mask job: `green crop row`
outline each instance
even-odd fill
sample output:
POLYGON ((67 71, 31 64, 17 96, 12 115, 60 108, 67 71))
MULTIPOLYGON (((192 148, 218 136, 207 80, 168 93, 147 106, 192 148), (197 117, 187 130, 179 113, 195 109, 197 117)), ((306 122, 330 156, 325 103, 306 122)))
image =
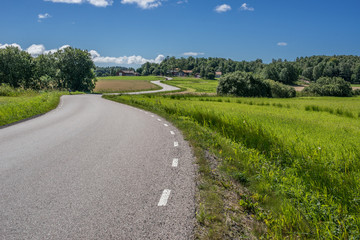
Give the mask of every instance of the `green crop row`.
POLYGON ((211 143, 217 147, 219 157, 222 159, 221 169, 234 179, 248 187, 253 193, 252 199, 245 198, 238 203, 255 214, 267 225, 267 237, 280 239, 284 238, 319 239, 356 239, 360 234, 360 123, 357 115, 360 111, 360 98, 307 98, 285 99, 203 97, 176 96, 121 96, 107 98, 138 106, 178 119, 187 119, 227 139, 228 143, 220 142, 211 143), (341 114, 333 114, 329 111, 309 111, 308 106, 319 106, 319 108, 338 109, 352 113, 356 118, 341 114), (265 213, 257 210, 257 204, 267 210, 265 213))

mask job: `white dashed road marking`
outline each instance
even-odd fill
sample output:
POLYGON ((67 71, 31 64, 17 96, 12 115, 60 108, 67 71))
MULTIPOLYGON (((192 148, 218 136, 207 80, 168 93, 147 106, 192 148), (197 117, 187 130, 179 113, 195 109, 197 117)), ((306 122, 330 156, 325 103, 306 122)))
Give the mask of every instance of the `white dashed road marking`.
POLYGON ((168 199, 170 195, 171 190, 167 189, 165 189, 162 194, 160 200, 158 204, 158 206, 166 206, 168 199))
POLYGON ((161 119, 157 119, 159 121, 163 121, 161 119))
POLYGON ((171 134, 174 135, 175 135, 175 132, 174 131, 170 131, 171 134))
POLYGON ((179 146, 178 142, 174 142, 174 147, 175 147, 179 146))
POLYGON ((168 127, 168 124, 164 124, 165 127, 168 127))
POLYGON ((151 117, 154 117, 154 115, 151 115, 151 117))
POLYGON ((178 163, 179 159, 175 158, 174 158, 172 163, 172 167, 178 167, 178 163))

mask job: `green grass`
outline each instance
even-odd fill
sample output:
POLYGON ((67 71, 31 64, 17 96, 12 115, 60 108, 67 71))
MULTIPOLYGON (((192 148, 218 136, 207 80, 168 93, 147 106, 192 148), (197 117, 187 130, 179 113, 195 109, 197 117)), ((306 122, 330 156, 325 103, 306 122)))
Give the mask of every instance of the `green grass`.
MULTIPOLYGON (((293 239, 356 239, 360 234, 360 118, 360 98, 306 98, 284 99, 236 98, 173 96, 108 96, 109 99, 141 107, 158 113, 173 121, 181 129, 195 147, 209 151, 219 159, 219 171, 234 181, 247 187, 249 194, 242 194, 239 188, 230 187, 239 197, 238 205, 245 213, 266 224, 267 228, 266 234, 253 228, 257 234, 276 239, 288 238, 293 239)), ((229 209, 225 204, 223 195, 219 189, 230 186, 227 182, 220 184, 218 177, 212 177, 211 181, 206 181, 200 192, 202 204, 198 212, 198 220, 207 233, 202 235, 214 239, 224 238, 231 228, 227 225, 229 209), (220 205, 222 212, 212 206, 214 201, 220 205), (222 234, 216 235, 210 230, 215 227, 222 234)), ((211 175, 206 167, 200 167, 200 171, 206 179, 211 175)), ((232 220, 241 225, 240 215, 237 211, 232 220)))
POLYGON ((218 80, 207 80, 196 78, 186 78, 188 77, 182 78, 178 77, 174 77, 173 80, 167 81, 164 82, 164 83, 181 88, 185 88, 187 92, 208 93, 216 93, 216 89, 218 85, 218 80))
POLYGON ((15 97, 0 97, 0 126, 12 123, 41 114, 43 114, 57 107, 61 96, 69 93, 65 92, 58 92, 38 93, 32 92, 31 94, 27 94, 15 97))
POLYGON ((163 77, 153 76, 109 76, 107 77, 97 77, 98 82, 99 81, 104 80, 134 80, 151 81, 164 80, 164 78, 163 77))
POLYGON ((360 84, 351 84, 352 87, 360 87, 360 84))

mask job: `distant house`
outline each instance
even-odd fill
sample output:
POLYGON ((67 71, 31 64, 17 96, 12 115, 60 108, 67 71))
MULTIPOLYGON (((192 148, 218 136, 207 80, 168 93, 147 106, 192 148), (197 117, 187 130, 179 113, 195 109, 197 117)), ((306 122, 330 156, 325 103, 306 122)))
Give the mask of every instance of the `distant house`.
POLYGON ((215 78, 220 78, 222 76, 222 72, 215 72, 215 78))
POLYGON ((193 75, 195 76, 193 77, 197 78, 201 78, 201 75, 198 73, 197 73, 193 75))
POLYGON ((131 71, 122 70, 116 73, 118 74, 115 75, 120 76, 139 76, 139 74, 137 72, 131 71))
POLYGON ((186 77, 190 76, 193 72, 192 70, 181 70, 178 68, 176 68, 172 70, 171 69, 170 73, 172 76, 179 77, 186 77))
POLYGON ((186 75, 187 77, 191 75, 193 72, 192 70, 182 70, 182 71, 185 77, 186 75))

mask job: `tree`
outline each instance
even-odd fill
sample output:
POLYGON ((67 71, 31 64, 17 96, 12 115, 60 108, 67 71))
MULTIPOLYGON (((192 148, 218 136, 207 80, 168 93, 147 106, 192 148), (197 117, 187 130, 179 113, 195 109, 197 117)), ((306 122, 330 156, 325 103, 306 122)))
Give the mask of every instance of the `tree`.
POLYGON ((69 88, 74 91, 91 91, 95 88, 95 84, 96 80, 94 72, 95 70, 95 66, 91 58, 91 56, 87 51, 83 51, 79 49, 69 47, 59 51, 54 55, 57 59, 57 67, 59 70, 59 87, 64 88, 69 88))
POLYGON ((31 86, 33 70, 33 64, 31 55, 27 52, 23 51, 16 47, 7 47, 4 49, 0 49, 0 83, 6 83, 13 87, 19 87, 30 88, 31 86))
POLYGON ((343 79, 339 77, 332 77, 334 78, 326 77, 321 77, 314 83, 312 83, 302 91, 322 96, 331 96, 348 97, 352 96, 352 91, 351 84, 343 79))
POLYGON ((360 82, 360 64, 359 64, 355 67, 354 72, 352 75, 352 82, 358 82, 356 83, 360 82))
POLYGON ((33 59, 34 63, 34 70, 32 88, 35 89, 49 89, 58 88, 56 79, 57 75, 56 60, 54 54, 48 53, 50 54, 46 54, 40 55, 38 57, 33 59))
POLYGON ((261 79, 257 76, 251 73, 243 72, 236 72, 230 73, 225 75, 220 78, 218 87, 217 88, 217 93, 221 95, 232 95, 246 97, 271 97, 271 90, 268 84, 261 79))

